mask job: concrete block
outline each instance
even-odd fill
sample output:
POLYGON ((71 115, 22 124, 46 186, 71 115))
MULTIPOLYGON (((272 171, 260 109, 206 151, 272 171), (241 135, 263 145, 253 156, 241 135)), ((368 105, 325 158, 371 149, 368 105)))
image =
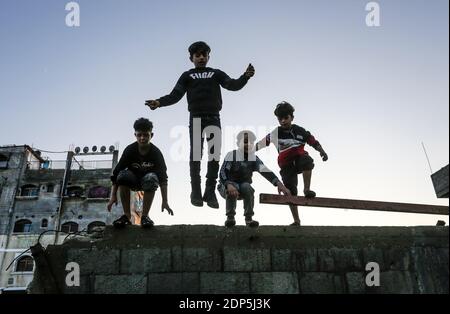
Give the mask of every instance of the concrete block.
POLYGON ((310 272, 306 273, 299 274, 300 278, 300 290, 302 294, 332 294, 336 293, 335 284, 335 280, 334 275, 330 273, 320 272, 310 272))
POLYGON ((364 270, 362 259, 362 251, 356 249, 336 248, 331 249, 334 260, 334 267, 335 265, 334 271, 360 271, 364 270))
POLYGON ((250 273, 251 287, 251 293, 260 294, 298 294, 299 292, 298 278, 297 273, 293 272, 265 272, 261 273, 250 273))
POLYGON ((445 248, 435 248, 427 247, 429 248, 414 247, 410 250, 413 256, 414 264, 414 271, 417 277, 418 289, 420 293, 431 293, 448 294, 449 290, 449 264, 448 259, 449 250, 445 248))
POLYGON ((272 262, 272 271, 296 271, 303 272, 318 271, 317 254, 317 249, 306 249, 302 250, 294 249, 279 249, 275 248, 271 250, 272 262))
POLYGON ((345 274, 345 277, 348 289, 348 293, 353 294, 362 294, 366 292, 366 288, 367 286, 365 281, 366 277, 366 274, 361 272, 350 272, 345 274))
POLYGON ((121 264, 120 271, 122 274, 126 274, 162 272, 169 272, 171 269, 171 248, 143 248, 141 249, 123 249, 121 256, 121 264))
POLYGON ((220 271, 222 268, 222 259, 220 250, 213 248, 199 248, 189 247, 181 248, 172 248, 173 265, 172 269, 176 272, 188 272, 211 271, 220 271))
POLYGON ((332 251, 328 249, 317 249, 317 254, 318 270, 322 272, 327 272, 334 271, 335 269, 335 263, 334 256, 332 251))
POLYGON ((201 272, 200 275, 200 293, 211 294, 246 294, 250 293, 250 279, 248 273, 243 273, 223 272, 219 273, 215 272, 201 272))
POLYGON ((81 275, 98 274, 119 274, 119 261, 120 251, 117 249, 102 249, 100 250, 95 248, 91 249, 78 249, 74 248, 67 251, 67 263, 72 262, 77 262, 80 266, 80 271, 81 275))
POLYGON ((200 287, 200 282, 199 273, 154 273, 148 275, 148 293, 153 294, 194 294, 199 293, 200 287))
POLYGON ((262 248, 246 248, 228 247, 223 248, 224 256, 224 271, 270 271, 271 267, 271 258, 270 249, 262 248))
POLYGON ((147 293, 147 275, 100 275, 95 277, 95 288, 94 290, 96 294, 143 294, 147 293))
POLYGON ((94 277, 92 276, 81 276, 80 279, 80 285, 78 286, 70 286, 70 287, 65 284, 63 285, 62 289, 62 293, 65 294, 92 294, 94 291, 94 277))
POLYGON ((383 294, 411 294, 415 293, 415 283, 412 276, 410 272, 402 271, 388 271, 386 272, 381 272, 380 281, 380 287, 369 287, 368 291, 373 290, 378 291, 383 294))
POLYGON ((387 268, 384 262, 384 257, 383 250, 376 248, 373 247, 363 248, 363 263, 364 269, 368 263, 373 262, 377 263, 380 266, 380 270, 387 270, 387 268))
POLYGON ((407 271, 411 269, 411 262, 412 262, 410 253, 409 249, 405 248, 397 247, 391 247, 391 248, 384 250, 384 263, 387 270, 394 270, 407 271))

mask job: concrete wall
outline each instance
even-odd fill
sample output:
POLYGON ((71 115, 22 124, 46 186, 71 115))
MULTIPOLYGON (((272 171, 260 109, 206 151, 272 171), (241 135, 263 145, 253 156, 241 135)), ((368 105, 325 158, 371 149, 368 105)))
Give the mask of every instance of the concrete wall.
POLYGON ((449 293, 449 274, 448 227, 300 227, 266 226, 253 229, 240 226, 230 229, 214 226, 183 226, 160 226, 147 230, 134 226, 119 231, 108 226, 102 238, 73 240, 59 246, 49 246, 46 252, 37 258, 38 264, 36 276, 30 288, 31 293, 61 292, 66 293, 225 293, 267 293, 271 294, 326 293, 449 293), (64 268, 69 261, 80 264, 81 282, 80 287, 68 287, 64 284, 67 273, 64 268), (365 280, 368 273, 365 266, 370 262, 377 262, 380 268, 380 286, 368 287, 365 280))

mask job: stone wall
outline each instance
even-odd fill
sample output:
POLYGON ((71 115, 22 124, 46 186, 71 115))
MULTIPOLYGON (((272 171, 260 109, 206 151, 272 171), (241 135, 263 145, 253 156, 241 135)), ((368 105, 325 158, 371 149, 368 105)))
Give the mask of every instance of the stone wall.
POLYGON ((314 293, 448 293, 449 266, 448 227, 303 227, 265 226, 253 229, 241 226, 229 229, 223 227, 204 225, 182 225, 178 226, 158 226, 147 231, 135 226, 120 231, 109 227, 96 239, 74 239, 62 245, 47 247, 45 253, 35 256, 37 271, 30 289, 30 293, 149 293, 153 294, 166 293, 230 293, 283 294, 314 293), (64 268, 68 262, 76 262, 80 265, 81 283, 80 287, 67 287, 64 282, 68 273, 64 268), (366 264, 375 261, 380 267, 380 286, 368 287, 366 283, 366 264))

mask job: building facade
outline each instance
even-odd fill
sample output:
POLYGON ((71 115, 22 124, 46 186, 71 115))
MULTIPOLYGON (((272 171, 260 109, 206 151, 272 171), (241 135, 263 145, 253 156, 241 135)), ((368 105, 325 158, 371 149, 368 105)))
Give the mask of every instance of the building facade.
POLYGON ((35 266, 30 251, 25 251, 39 241, 44 247, 50 244, 59 244, 75 233, 88 234, 92 232, 95 227, 100 227, 110 223, 123 213, 121 205, 114 207, 111 213, 107 211, 106 206, 109 199, 111 187, 110 174, 117 161, 118 151, 114 149, 109 152, 84 154, 88 155, 112 155, 112 160, 92 163, 85 166, 77 160, 77 153, 68 151, 66 160, 58 163, 41 157, 41 153, 26 145, 20 146, 11 146, 0 146, 0 293, 25 293, 28 285, 32 279, 35 266))

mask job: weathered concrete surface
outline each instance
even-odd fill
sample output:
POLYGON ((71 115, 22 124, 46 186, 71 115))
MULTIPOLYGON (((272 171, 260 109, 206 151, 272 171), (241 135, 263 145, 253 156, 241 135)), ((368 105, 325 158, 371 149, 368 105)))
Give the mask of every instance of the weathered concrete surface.
POLYGON ((447 165, 431 175, 432 181, 435 189, 436 195, 439 198, 449 198, 449 165, 447 165))
POLYGON ((44 254, 51 271, 38 266, 30 293, 58 292, 65 293, 265 293, 273 294, 322 293, 449 293, 449 263, 448 239, 449 227, 307 227, 264 226, 256 229, 242 227, 228 228, 206 225, 181 225, 177 226, 158 226, 147 231, 135 226, 120 231, 107 226, 102 239, 75 239, 58 246, 49 246, 44 254), (76 262, 80 264, 81 282, 80 287, 67 287, 64 282, 68 272, 64 268, 68 262, 76 262), (366 286, 366 277, 369 273, 365 266, 370 262, 378 263, 380 270, 380 286, 366 286), (54 276, 56 284, 52 287, 43 285, 43 278, 50 274, 54 276))

